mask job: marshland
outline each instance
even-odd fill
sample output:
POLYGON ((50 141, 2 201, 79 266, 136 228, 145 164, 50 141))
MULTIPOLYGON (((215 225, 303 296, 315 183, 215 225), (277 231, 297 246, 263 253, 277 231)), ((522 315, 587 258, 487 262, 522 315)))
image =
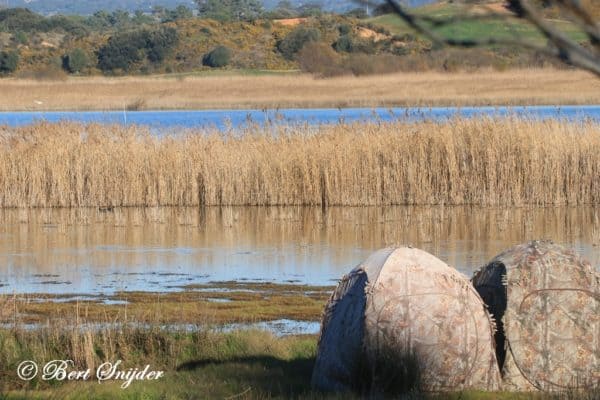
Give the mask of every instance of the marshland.
MULTIPOLYGON (((431 27, 439 34, 464 40, 499 39, 495 45, 459 50, 441 47, 382 7, 374 16, 360 10, 316 10, 285 1, 266 11, 250 2, 236 2, 245 12, 234 12, 232 2, 198 2, 198 9, 154 7, 151 12, 104 11, 76 16, 0 8, 0 354, 0 398, 281 399, 361 398, 316 392, 310 387, 323 308, 341 277, 379 248, 409 244, 435 255, 467 277, 501 251, 532 239, 549 239, 575 249, 598 268, 600 264, 600 79, 548 55, 548 39, 500 3, 433 2, 414 11, 434 19, 481 15, 490 7, 500 16, 431 27), (17 375, 23 361, 45 362, 71 359, 73 370, 97 369, 104 362, 122 360, 124 368, 150 368, 165 372, 164 379, 121 387, 121 382, 23 380, 17 375), (525 38, 538 52, 500 43, 525 38)), ((567 388, 561 393, 424 393, 413 389, 406 396, 421 399, 598 399, 598 391, 567 388)), ((570 40, 597 46, 570 17, 549 6, 543 13, 570 40)), ((27 3, 30 8, 52 7, 50 1, 27 3)), ((598 16, 594 2, 582 2, 598 16)), ((89 6, 88 2, 74 2, 73 8, 89 6)))
POLYGON ((65 123, 52 124, 42 123, 19 128, 4 127, 0 131, 0 208, 31 208, 205 206, 373 206, 400 205, 555 206, 596 205, 600 198, 600 190, 595 184, 599 171, 600 125, 593 121, 570 122, 553 120, 477 118, 452 120, 444 122, 342 124, 316 127, 250 127, 244 132, 204 131, 158 136, 138 127, 127 127, 65 123))
MULTIPOLYGON (((76 398, 97 397, 111 398, 121 390, 117 384, 22 382, 14 374, 20 360, 27 358, 43 360, 66 356, 80 368, 93 368, 109 358, 120 359, 132 367, 149 363, 166 371, 170 381, 131 385, 126 394, 135 397, 185 398, 184 382, 190 382, 200 397, 241 395, 246 398, 319 398, 325 396, 310 391, 309 384, 322 309, 339 277, 379 247, 408 243, 433 253, 468 276, 498 252, 530 238, 551 238, 574 247, 597 266, 600 237, 597 184, 600 128, 596 121, 526 118, 509 116, 433 121, 398 121, 323 125, 250 124, 242 130, 225 131, 210 127, 157 134, 145 126, 41 122, 31 125, 2 128, 0 154, 0 238, 2 325, 2 389, 8 398, 54 395, 76 398)), ((560 394, 558 398, 593 398, 596 393, 560 394)), ((462 393, 477 399, 488 398, 483 393, 462 393)))

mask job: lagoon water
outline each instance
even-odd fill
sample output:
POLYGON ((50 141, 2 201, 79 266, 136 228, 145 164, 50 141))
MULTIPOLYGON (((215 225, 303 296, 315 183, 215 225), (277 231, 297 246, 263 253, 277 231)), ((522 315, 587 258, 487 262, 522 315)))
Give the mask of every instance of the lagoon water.
POLYGON ((589 105, 585 106, 530 106, 508 107, 438 107, 416 108, 369 108, 246 110, 151 111, 91 111, 73 112, 69 111, 59 112, 34 111, 20 112, 0 112, 0 125, 20 126, 42 121, 54 122, 63 121, 72 121, 86 123, 100 123, 147 126, 158 132, 168 129, 185 128, 216 128, 221 130, 241 128, 250 124, 307 124, 311 125, 374 121, 383 121, 406 120, 410 121, 431 120, 441 120, 455 117, 508 116, 515 116, 531 118, 549 118, 575 120, 590 119, 600 121, 600 105, 589 105))
POLYGON ((108 295, 121 291, 177 291, 188 285, 220 281, 250 281, 331 285, 376 249, 397 244, 410 244, 432 253, 470 277, 474 270, 503 250, 526 240, 551 238, 556 242, 575 248, 597 267, 600 263, 600 235, 599 210, 587 207, 567 208, 385 207, 332 208, 324 212, 321 208, 297 207, 231 207, 227 208, 167 208, 98 210, 94 209, 59 210, 0 210, 0 293, 33 293, 108 295))
MULTIPOLYGON (((550 238, 559 243, 576 248, 597 267, 600 263, 600 224, 599 211, 590 207, 561 208, 386 207, 332 208, 324 212, 320 208, 288 207, 240 208, 186 208, 38 210, 0 210, 0 293, 107 295, 120 291, 174 291, 190 285, 221 281, 248 281, 334 285, 340 277, 378 248, 400 244, 411 244, 432 253, 470 277, 473 271, 504 249, 528 240, 550 238)), ((458 116, 466 117, 515 115, 536 118, 590 119, 600 121, 600 106, 543 106, 539 107, 508 107, 323 109, 249 110, 106 112, 0 112, 0 125, 19 126, 42 120, 53 122, 63 120, 89 122, 145 125, 158 132, 178 128, 238 128, 248 124, 327 124, 340 122, 442 119, 458 116)))

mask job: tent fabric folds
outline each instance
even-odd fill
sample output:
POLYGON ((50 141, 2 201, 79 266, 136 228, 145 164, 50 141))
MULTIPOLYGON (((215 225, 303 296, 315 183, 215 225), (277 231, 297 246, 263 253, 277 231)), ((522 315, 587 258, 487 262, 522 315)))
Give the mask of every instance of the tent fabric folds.
POLYGON ((539 390, 552 391, 575 387, 582 388, 597 386, 600 382, 600 277, 587 261, 582 260, 573 250, 568 250, 549 241, 535 241, 509 249, 499 255, 474 275, 472 282, 498 323, 496 337, 498 358, 505 390, 539 390))
POLYGON ((323 318, 317 357, 312 380, 313 386, 322 390, 337 391, 352 390, 360 380, 371 379, 377 383, 377 375, 382 369, 382 360, 395 362, 399 369, 410 359, 414 364, 409 367, 418 369, 418 385, 421 390, 432 391, 460 390, 465 389, 498 390, 501 382, 494 345, 494 323, 480 297, 467 278, 435 257, 424 251, 408 247, 380 249, 342 279, 326 306, 323 318))

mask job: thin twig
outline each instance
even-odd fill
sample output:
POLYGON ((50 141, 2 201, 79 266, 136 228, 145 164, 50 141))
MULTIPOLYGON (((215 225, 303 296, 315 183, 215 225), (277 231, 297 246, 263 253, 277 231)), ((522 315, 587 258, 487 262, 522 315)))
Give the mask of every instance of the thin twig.
MULTIPOLYGON (((412 28, 419 33, 429 38, 434 44, 465 48, 479 47, 493 45, 517 46, 536 51, 561 59, 565 62, 594 73, 600 77, 600 54, 577 43, 543 17, 539 11, 526 0, 509 0, 508 4, 516 11, 515 17, 498 13, 488 12, 483 15, 473 15, 469 14, 450 17, 445 19, 427 16, 421 16, 411 12, 397 0, 387 0, 387 2, 398 15, 412 28), (481 21, 495 18, 502 19, 516 18, 528 20, 554 47, 543 47, 522 39, 506 39, 498 38, 468 39, 464 40, 444 37, 435 32, 432 28, 456 24, 467 21, 481 21)), ((577 26, 585 32, 592 47, 600 48, 600 28, 589 13, 573 0, 554 0, 577 17, 577 26)))

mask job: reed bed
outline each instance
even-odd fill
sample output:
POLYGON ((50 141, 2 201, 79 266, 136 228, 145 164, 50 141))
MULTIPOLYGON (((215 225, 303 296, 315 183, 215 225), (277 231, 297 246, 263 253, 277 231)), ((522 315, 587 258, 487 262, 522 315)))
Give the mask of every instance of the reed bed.
POLYGON ((70 123, 41 123, 19 128, 0 128, 0 207, 80 207, 273 205, 360 206, 385 205, 470 205, 496 206, 600 204, 600 124, 592 122, 539 121, 515 118, 456 119, 444 122, 382 122, 313 127, 272 126, 247 128, 244 132, 199 131, 157 136, 142 128, 70 123))

